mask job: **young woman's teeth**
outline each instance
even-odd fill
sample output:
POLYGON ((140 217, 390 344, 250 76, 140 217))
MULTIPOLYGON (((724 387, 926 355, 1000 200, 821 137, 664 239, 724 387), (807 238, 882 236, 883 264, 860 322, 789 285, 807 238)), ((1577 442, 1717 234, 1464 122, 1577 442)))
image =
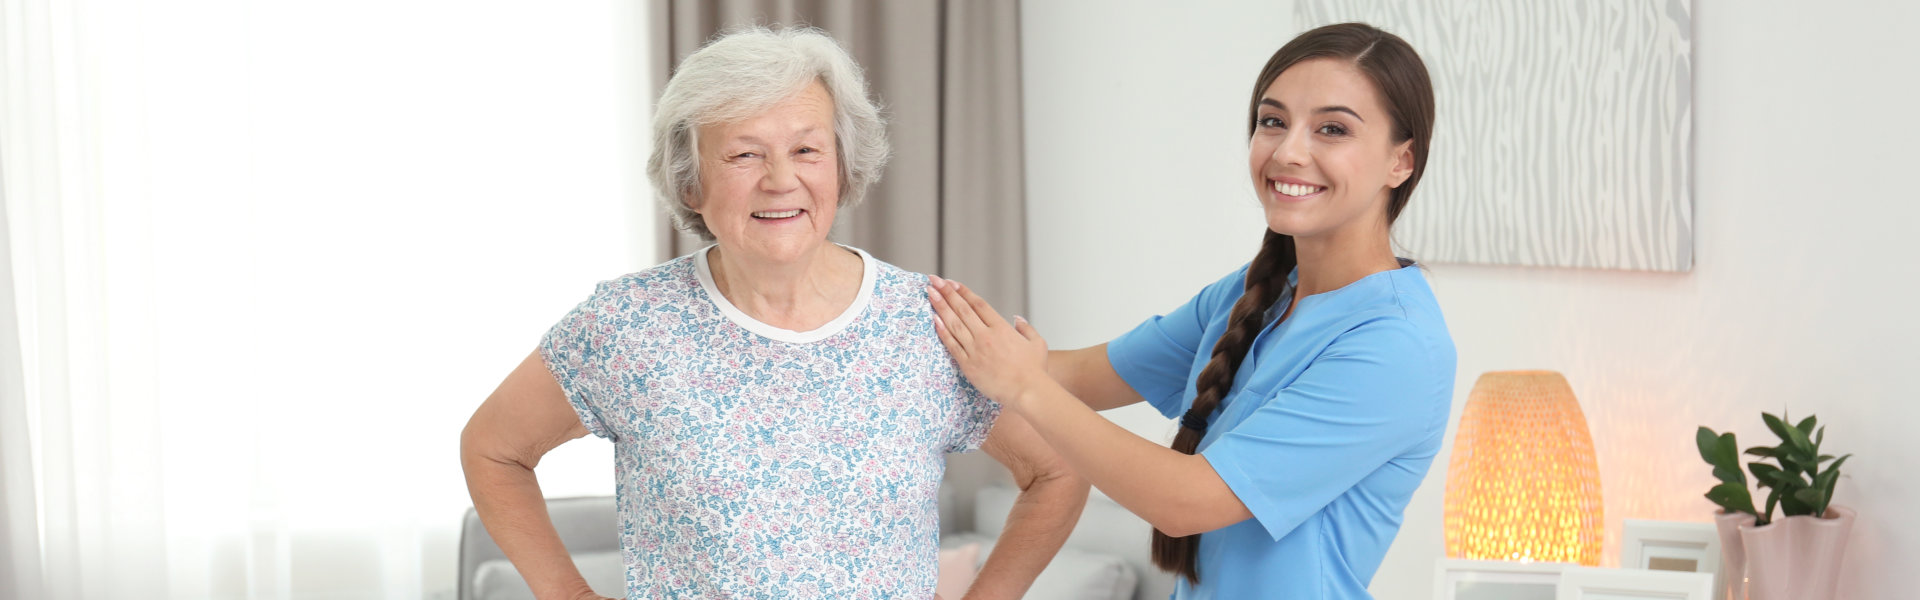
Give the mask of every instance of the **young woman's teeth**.
POLYGON ((1309 195, 1326 189, 1321 186, 1300 185, 1283 183, 1276 181, 1273 184, 1273 189, 1279 193, 1284 195, 1296 197, 1309 195))
POLYGON ((764 211, 751 213, 756 218, 776 219, 787 218, 797 216, 801 211, 799 208, 785 211, 764 211))

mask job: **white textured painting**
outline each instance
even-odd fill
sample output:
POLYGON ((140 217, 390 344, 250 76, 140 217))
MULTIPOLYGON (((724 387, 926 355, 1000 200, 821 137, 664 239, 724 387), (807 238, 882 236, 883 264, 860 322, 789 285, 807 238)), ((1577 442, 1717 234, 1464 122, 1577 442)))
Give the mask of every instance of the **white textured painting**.
POLYGON ((1423 261, 1687 272, 1692 266, 1691 25, 1689 0, 1297 0, 1296 11, 1302 30, 1336 22, 1363 21, 1402 36, 1421 54, 1434 80, 1437 115, 1428 168, 1393 234, 1408 256, 1423 261))

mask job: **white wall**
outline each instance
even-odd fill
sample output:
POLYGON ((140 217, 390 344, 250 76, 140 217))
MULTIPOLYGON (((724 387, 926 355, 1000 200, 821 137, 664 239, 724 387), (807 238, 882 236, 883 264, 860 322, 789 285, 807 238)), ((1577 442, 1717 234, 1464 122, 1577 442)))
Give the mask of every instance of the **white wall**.
MULTIPOLYGON (((1920 204, 1907 179, 1919 157, 1920 117, 1909 105, 1920 88, 1910 64, 1920 45, 1904 28, 1920 21, 1920 4, 1885 0, 1814 12, 1795 2, 1695 2, 1695 270, 1675 274, 1432 264, 1431 278, 1448 317, 1460 356, 1454 420, 1480 372, 1542 367, 1566 373, 1583 404, 1600 458, 1607 513, 1608 561, 1616 563, 1619 522, 1623 518, 1705 521, 1712 507, 1700 497, 1712 479, 1691 445, 1697 425, 1737 431, 1744 446, 1767 441, 1758 412, 1817 413, 1829 427, 1828 448, 1855 453, 1835 498, 1861 512, 1848 553, 1843 598, 1897 598, 1909 588, 1903 567, 1920 561, 1920 531, 1903 512, 1920 501, 1920 490, 1901 468, 1920 463, 1910 432, 1920 417, 1920 382, 1904 374, 1919 358, 1920 314, 1911 309, 1919 269, 1904 263, 1920 204)), ((1033 253, 1032 319, 1058 348, 1098 343, 1180 303, 1201 286, 1252 257, 1261 225, 1244 174, 1243 107, 1260 64, 1296 31, 1290 2, 1243 1, 1177 9, 1159 3, 1070 0, 1025 4, 1023 11, 1030 243, 1033 253)), ((1433 560, 1443 554, 1444 456, 1415 497, 1407 521, 1372 588, 1383 599, 1428 596, 1433 560)), ((1170 426, 1144 410, 1114 416, 1136 432, 1163 440, 1170 426)))

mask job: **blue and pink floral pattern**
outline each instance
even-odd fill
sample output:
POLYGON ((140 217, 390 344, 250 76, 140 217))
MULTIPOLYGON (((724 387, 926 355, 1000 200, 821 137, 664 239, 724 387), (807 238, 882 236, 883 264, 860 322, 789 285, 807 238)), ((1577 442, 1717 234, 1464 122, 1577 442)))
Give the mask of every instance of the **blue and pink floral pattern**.
POLYGON ((937 495, 946 453, 978 449, 1000 409, 963 380, 934 331, 924 277, 861 255, 869 264, 863 286, 865 307, 856 304, 838 332, 804 343, 775 339, 745 328, 703 281, 705 263, 691 255, 599 285, 594 294, 550 329, 540 352, 587 429, 615 443, 618 504, 629 598, 931 598, 937 574, 937 495))

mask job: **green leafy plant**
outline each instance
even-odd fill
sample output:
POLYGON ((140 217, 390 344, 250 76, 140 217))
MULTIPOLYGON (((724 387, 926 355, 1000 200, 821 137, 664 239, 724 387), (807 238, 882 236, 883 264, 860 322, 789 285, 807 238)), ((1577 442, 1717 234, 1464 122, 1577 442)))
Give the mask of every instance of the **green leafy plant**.
POLYGON ((1701 456, 1712 468, 1718 481, 1704 496, 1728 512, 1742 512, 1754 515, 1758 526, 1770 523, 1777 507, 1784 516, 1822 515, 1826 513, 1840 474, 1840 467, 1852 454, 1836 457, 1820 453, 1825 427, 1818 426, 1817 417, 1810 416, 1797 424, 1790 424, 1786 419, 1763 412, 1763 420, 1770 431, 1780 438, 1780 444, 1773 446, 1757 446, 1746 449, 1744 454, 1759 457, 1740 469, 1737 441, 1733 433, 1717 434, 1703 425, 1697 430, 1696 441, 1701 456), (1755 485, 1767 492, 1764 512, 1756 510, 1746 479, 1747 472, 1752 474, 1755 485))

